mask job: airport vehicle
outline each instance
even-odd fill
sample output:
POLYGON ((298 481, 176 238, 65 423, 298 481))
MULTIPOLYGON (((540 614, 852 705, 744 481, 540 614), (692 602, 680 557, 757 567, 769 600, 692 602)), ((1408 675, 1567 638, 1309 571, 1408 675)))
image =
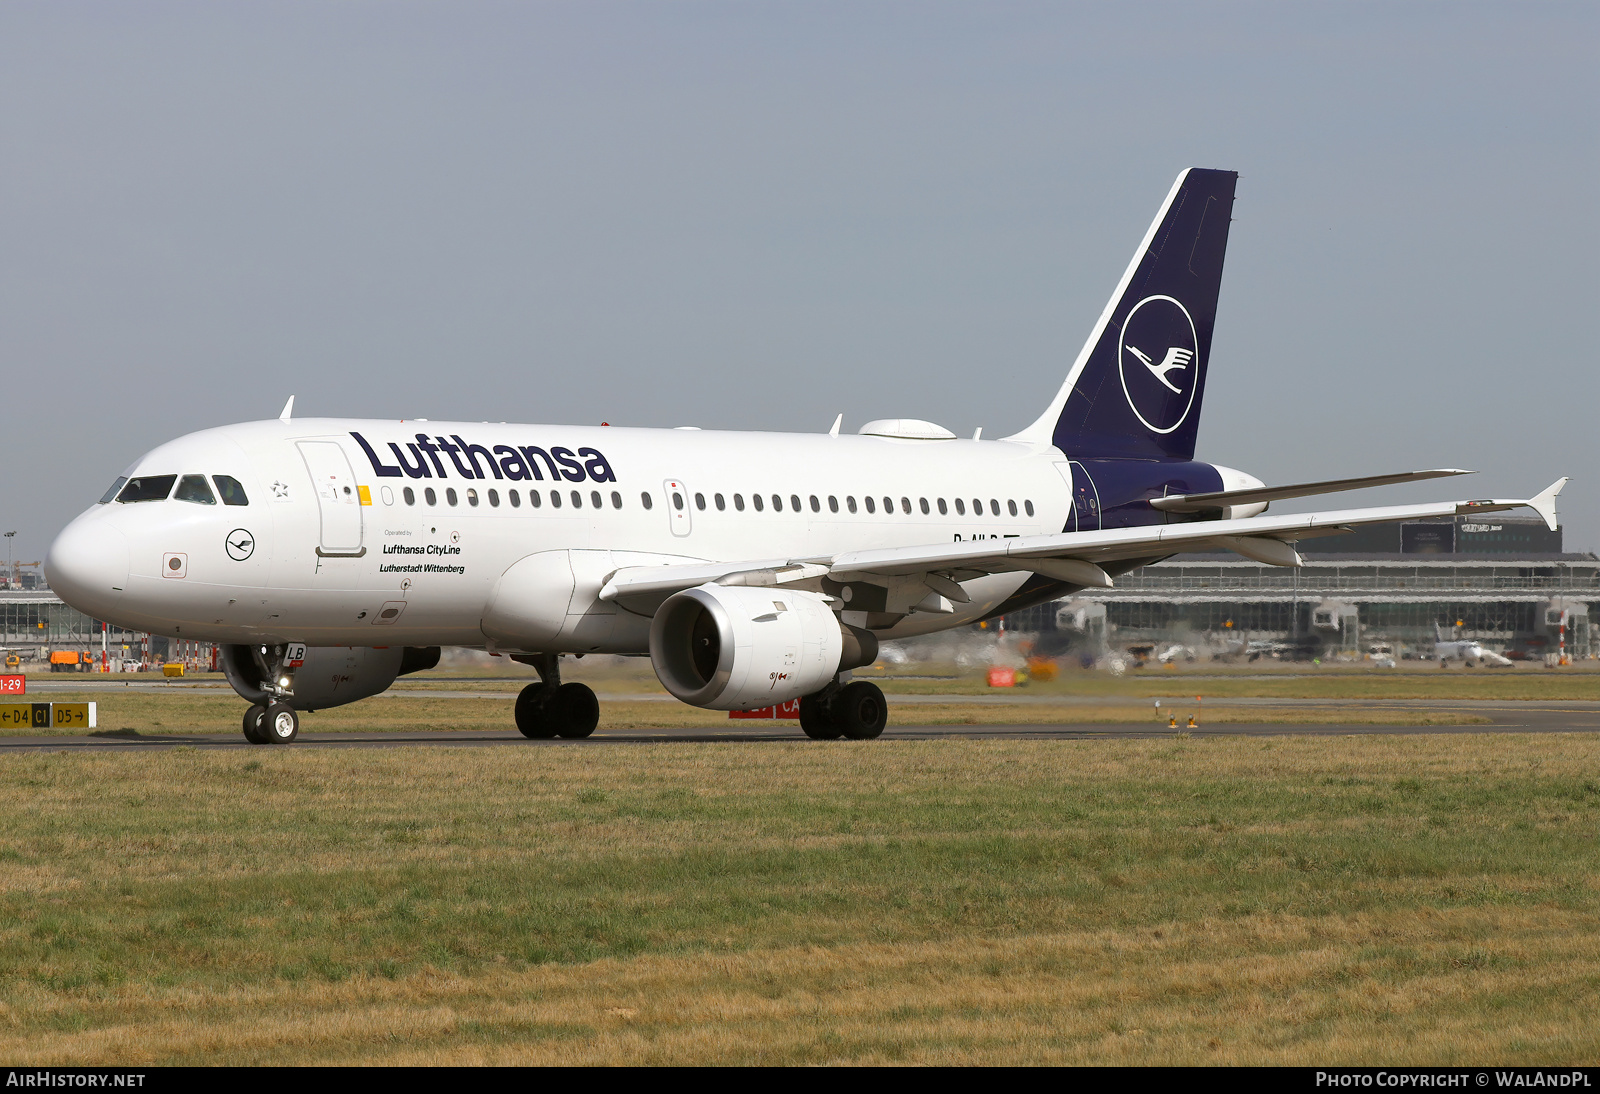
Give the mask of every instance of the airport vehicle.
POLYGON ((92 657, 87 653, 81 653, 75 650, 53 650, 49 655, 50 672, 90 672, 93 666, 92 657))
POLYGON ((598 701, 587 687, 559 679, 562 654, 648 654, 664 687, 687 704, 742 711, 799 699, 801 727, 814 738, 875 738, 888 717, 882 692, 849 672, 873 660, 879 642, 962 626, 1086 589, 1109 587, 1117 575, 1183 550, 1226 548, 1262 563, 1299 565, 1294 541, 1366 524, 1533 506, 1553 527, 1559 482, 1531 500, 1497 499, 1266 516, 1271 501, 1464 473, 1449 468, 1270 488, 1249 474, 1193 458, 1237 175, 1194 168, 1179 175, 1059 390, 1032 424, 1001 440, 962 439, 924 420, 881 419, 842 435, 840 418, 826 434, 294 418, 292 396, 278 419, 204 430, 161 445, 136 461, 54 541, 46 565, 52 586, 75 608, 122 627, 222 644, 226 677, 250 706, 243 729, 251 741, 292 741, 304 712, 382 693, 399 675, 436 664, 442 645, 481 648, 530 665, 540 677, 516 698, 513 720, 527 737, 585 737, 598 724, 598 701))

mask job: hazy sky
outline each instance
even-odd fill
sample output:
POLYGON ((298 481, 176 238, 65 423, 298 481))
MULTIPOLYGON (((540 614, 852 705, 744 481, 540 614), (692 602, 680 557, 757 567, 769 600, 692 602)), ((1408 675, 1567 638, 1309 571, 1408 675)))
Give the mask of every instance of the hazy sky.
POLYGON ((0 4, 0 520, 29 560, 133 458, 163 440, 205 426, 274 416, 291 392, 300 414, 825 430, 840 410, 850 431, 871 417, 915 416, 997 437, 1029 423, 1054 392, 1176 173, 1191 164, 1241 171, 1199 453, 1278 482, 1434 466, 1478 467, 1477 479, 1368 494, 1363 502, 1531 494, 1562 473, 1575 477, 1562 501, 1569 549, 1600 549, 1596 353, 1600 308, 1600 4, 1574 4, 556 3, 8 3, 0 4))

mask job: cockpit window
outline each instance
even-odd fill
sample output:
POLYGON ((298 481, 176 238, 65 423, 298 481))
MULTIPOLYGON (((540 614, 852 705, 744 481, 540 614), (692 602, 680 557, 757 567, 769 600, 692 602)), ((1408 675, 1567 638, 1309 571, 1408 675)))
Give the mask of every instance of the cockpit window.
POLYGON ((177 475, 160 475, 130 478, 116 499, 120 503, 127 503, 165 500, 171 492, 177 475))
POLYGON ((216 500, 203 475, 184 475, 180 481, 174 496, 175 500, 208 505, 216 505, 216 500))
POLYGON ((107 504, 114 500, 119 492, 127 481, 126 477, 119 476, 100 500, 98 504, 107 504))
POLYGON ((249 504, 246 494, 241 484, 234 477, 223 475, 214 475, 213 480, 224 505, 235 506, 244 506, 249 504))

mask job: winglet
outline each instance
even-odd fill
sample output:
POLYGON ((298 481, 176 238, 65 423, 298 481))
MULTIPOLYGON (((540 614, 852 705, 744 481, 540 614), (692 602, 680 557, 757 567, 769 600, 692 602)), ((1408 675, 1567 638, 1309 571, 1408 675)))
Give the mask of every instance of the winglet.
POLYGON ((834 422, 828 432, 828 436, 838 437, 842 424, 842 420, 843 416, 841 411, 837 416, 834 422))
POLYGON ((1532 508, 1540 515, 1551 531, 1555 531, 1559 525, 1555 505, 1557 497, 1569 480, 1569 477, 1561 477, 1527 503, 1532 508))
POLYGON ((288 423, 291 419, 295 396, 290 395, 279 416, 279 422, 288 423))

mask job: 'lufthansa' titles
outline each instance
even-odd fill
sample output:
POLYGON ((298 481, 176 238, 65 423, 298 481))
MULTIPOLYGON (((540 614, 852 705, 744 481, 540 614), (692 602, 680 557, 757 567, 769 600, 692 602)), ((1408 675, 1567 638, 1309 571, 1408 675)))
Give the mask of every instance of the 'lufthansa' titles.
POLYGON ((459 435, 430 437, 421 433, 415 434, 415 442, 387 443, 397 463, 387 465, 361 433, 351 432, 352 436, 370 461, 375 474, 380 477, 449 478, 445 464, 446 457, 461 479, 544 480, 547 472, 551 480, 614 482, 617 478, 603 454, 596 449, 584 447, 576 451, 560 446, 551 447, 496 445, 491 448, 466 442, 459 435))

